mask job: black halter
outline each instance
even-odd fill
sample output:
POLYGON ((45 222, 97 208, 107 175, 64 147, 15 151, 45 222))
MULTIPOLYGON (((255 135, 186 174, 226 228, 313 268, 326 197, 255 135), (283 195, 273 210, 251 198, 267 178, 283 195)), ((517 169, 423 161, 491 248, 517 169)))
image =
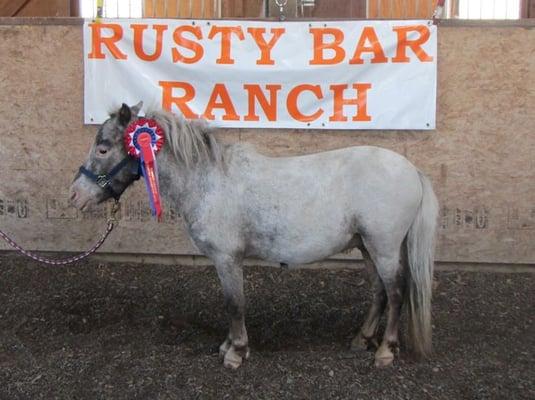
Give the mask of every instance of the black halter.
MULTIPOLYGON (((130 156, 126 156, 126 157, 113 167, 110 172, 106 174, 102 174, 98 175, 87 169, 82 165, 79 169, 79 172, 87 177, 101 188, 109 192, 112 197, 116 200, 120 199, 120 194, 116 192, 113 188, 111 184, 112 178, 122 170, 132 159, 130 156)), ((138 162, 138 166, 134 180, 138 180, 140 177, 140 167, 138 162)))

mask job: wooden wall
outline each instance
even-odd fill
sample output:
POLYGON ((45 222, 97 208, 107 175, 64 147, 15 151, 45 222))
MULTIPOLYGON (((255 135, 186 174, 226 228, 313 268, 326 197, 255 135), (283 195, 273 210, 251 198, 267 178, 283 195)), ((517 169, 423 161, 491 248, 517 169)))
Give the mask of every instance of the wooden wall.
POLYGON ((221 17, 226 18, 228 17, 239 18, 245 17, 250 18, 257 18, 264 17, 264 5, 263 0, 192 0, 194 1, 184 0, 177 1, 171 0, 145 0, 144 7, 144 17, 172 18, 217 18, 221 17))
POLYGON ((197 0, 193 1, 185 0, 180 1, 160 0, 145 0, 143 12, 145 17, 172 18, 217 18, 218 16, 217 1, 211 0, 197 0))
MULTIPOLYGON (((436 5, 436 0, 316 0, 314 8, 305 8, 303 14, 298 6, 299 2, 295 0, 288 0, 285 9, 286 16, 290 18, 302 17, 323 18, 366 18, 366 11, 368 7, 368 18, 431 18, 436 5)), ((212 0, 198 1, 179 1, 179 8, 176 1, 162 0, 146 0, 144 14, 149 17, 211 18, 217 16, 217 8, 212 0)), ((260 0, 221 0, 221 17, 242 17, 255 18, 264 17, 265 4, 260 0)), ((274 0, 270 0, 268 7, 270 17, 278 17, 278 8, 274 0)))
MULTIPOLYGON (((219 131, 218 138, 226 142, 245 141, 253 143, 262 153, 274 155, 295 155, 354 145, 378 145, 400 152, 431 177, 441 204, 437 260, 449 262, 516 263, 535 264, 535 113, 535 61, 535 21, 519 24, 487 24, 474 22, 469 26, 446 24, 439 26, 438 45, 438 102, 437 129, 432 131, 337 131, 233 129, 219 131)), ((13 20, 0 20, 0 61, 0 121, 2 128, 0 140, 0 227, 29 249, 60 251, 77 251, 88 248, 103 230, 107 211, 104 206, 84 215, 67 205, 67 193, 70 182, 95 137, 96 127, 83 125, 83 87, 82 30, 80 25, 13 25, 13 20)), ((124 196, 121 224, 101 250, 108 253, 145 254, 197 254, 183 230, 179 216, 167 204, 164 222, 159 224, 151 220, 142 184, 138 184, 124 196)), ((356 258, 359 253, 353 253, 336 258, 356 258)), ((8 249, 2 241, 0 249, 8 249)))
MULTIPOLYGON (((288 0, 285 10, 285 15, 290 18, 366 18, 366 0, 315 0, 314 7, 300 7, 300 2, 296 0, 288 0)), ((279 8, 274 0, 270 0, 268 10, 268 16, 277 18, 279 15, 279 8)))
POLYGON ((416 18, 427 19, 431 18, 436 7, 437 0, 368 0, 368 18, 372 19, 375 18, 397 19, 410 18, 416 18))
MULTIPOLYGON (((304 15, 297 11, 297 0, 289 0, 287 4, 287 16, 292 17, 333 18, 385 18, 389 19, 404 18, 430 18, 436 7, 437 0, 315 0, 315 7, 305 10, 304 15)), ((172 18, 203 18, 236 17, 260 18, 265 16, 265 0, 159 0, 144 0, 144 16, 149 17, 172 18)), ((40 16, 77 16, 79 12, 79 0, 0 0, 0 16, 40 16)), ((535 18, 535 0, 522 0, 522 17, 527 18, 535 18)), ((271 0, 269 9, 271 16, 277 16, 278 12, 275 1, 271 0)), ((451 14, 456 16, 456 8, 457 0, 452 0, 451 5, 451 14)))

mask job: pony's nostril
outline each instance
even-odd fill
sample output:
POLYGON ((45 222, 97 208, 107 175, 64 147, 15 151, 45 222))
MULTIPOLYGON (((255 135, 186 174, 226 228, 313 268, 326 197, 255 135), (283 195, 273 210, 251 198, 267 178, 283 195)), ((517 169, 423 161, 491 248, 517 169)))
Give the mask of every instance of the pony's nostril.
POLYGON ((78 193, 75 191, 74 190, 71 194, 70 199, 71 201, 75 201, 78 196, 78 193))

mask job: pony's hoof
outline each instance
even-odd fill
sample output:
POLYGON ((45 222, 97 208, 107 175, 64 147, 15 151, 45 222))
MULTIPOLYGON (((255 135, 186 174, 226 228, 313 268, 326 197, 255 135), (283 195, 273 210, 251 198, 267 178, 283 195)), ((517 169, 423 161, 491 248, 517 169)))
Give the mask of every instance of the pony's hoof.
POLYGON ((220 345, 219 350, 219 356, 222 360, 224 358, 231 346, 231 344, 230 340, 227 339, 220 345))
POLYGON ((376 353, 375 356, 375 367, 382 368, 390 366, 393 362, 394 358, 394 354, 391 350, 389 346, 387 344, 383 343, 379 348, 376 353))
POLYGON ((394 359, 393 355, 392 357, 375 358, 375 364, 374 362, 375 367, 380 368, 384 368, 389 366, 392 365, 394 359))
POLYGON ((234 350, 235 349, 230 348, 227 352, 224 357, 224 362, 223 364, 225 368, 228 368, 234 370, 238 369, 242 364, 243 360, 243 357, 237 354, 234 350))
POLYGON ((351 347, 350 347, 352 351, 367 351, 377 349, 378 345, 376 338, 372 337, 373 338, 368 338, 364 337, 360 332, 352 341, 351 343, 351 347))

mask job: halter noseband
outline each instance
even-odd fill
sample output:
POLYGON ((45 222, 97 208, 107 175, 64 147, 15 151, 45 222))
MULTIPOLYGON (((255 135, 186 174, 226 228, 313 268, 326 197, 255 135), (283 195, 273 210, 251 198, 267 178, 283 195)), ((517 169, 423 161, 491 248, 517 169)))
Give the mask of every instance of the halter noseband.
MULTIPOLYGON (((87 177, 101 188, 107 191, 115 200, 119 199, 121 194, 117 193, 113 188, 111 184, 113 177, 119 173, 133 158, 131 156, 127 156, 114 166, 109 173, 105 174, 100 174, 98 175, 89 170, 82 165, 79 169, 79 172, 87 177)), ((134 178, 134 180, 138 180, 140 178, 139 165, 138 169, 134 178)))

